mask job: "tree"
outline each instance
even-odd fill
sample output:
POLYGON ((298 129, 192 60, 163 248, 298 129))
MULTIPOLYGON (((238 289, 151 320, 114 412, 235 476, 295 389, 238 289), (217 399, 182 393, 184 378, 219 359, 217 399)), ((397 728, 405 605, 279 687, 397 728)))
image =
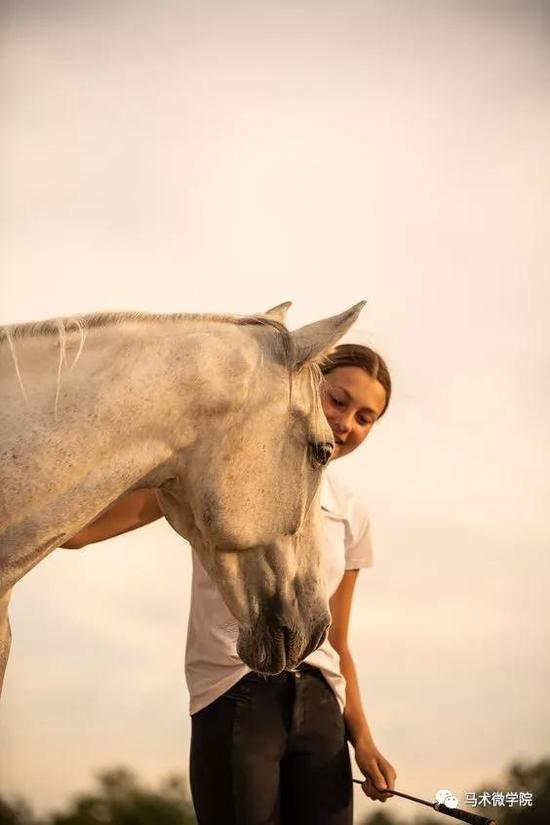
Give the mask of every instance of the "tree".
POLYGON ((78 796, 65 812, 54 814, 50 821, 50 825, 153 825, 196 825, 196 820, 191 803, 188 798, 183 777, 169 777, 156 792, 141 786, 133 773, 123 767, 102 772, 97 778, 99 787, 95 793, 78 796))
POLYGON ((0 797, 0 825, 41 825, 35 818, 29 805, 23 799, 16 799, 10 802, 0 797))
MULTIPOLYGON (((508 769, 506 777, 502 786, 494 789, 504 793, 525 791, 532 794, 532 806, 514 804, 509 806, 488 807, 473 809, 480 814, 494 819, 498 825, 548 825, 550 821, 550 758, 546 758, 530 764, 514 763, 508 769)), ((482 790, 488 790, 487 786, 482 790)))

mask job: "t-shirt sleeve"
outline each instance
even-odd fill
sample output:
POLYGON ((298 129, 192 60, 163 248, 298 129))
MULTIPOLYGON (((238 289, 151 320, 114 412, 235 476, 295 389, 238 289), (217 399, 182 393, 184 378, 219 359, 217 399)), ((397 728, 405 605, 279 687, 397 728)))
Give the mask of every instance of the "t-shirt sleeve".
POLYGON ((373 552, 370 517, 366 507, 359 502, 355 502, 351 511, 347 534, 345 561, 345 568, 347 570, 373 566, 373 552))

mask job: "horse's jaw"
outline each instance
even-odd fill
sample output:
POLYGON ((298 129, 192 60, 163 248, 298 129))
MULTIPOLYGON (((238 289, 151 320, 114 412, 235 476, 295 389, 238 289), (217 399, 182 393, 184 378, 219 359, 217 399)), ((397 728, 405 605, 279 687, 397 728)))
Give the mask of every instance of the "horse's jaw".
POLYGON ((221 551, 211 547, 209 552, 199 551, 199 555, 210 576, 216 583, 228 609, 237 620, 239 627, 237 651, 241 659, 254 671, 267 674, 273 674, 296 667, 326 639, 330 618, 320 550, 313 531, 308 530, 308 541, 303 535, 287 536, 282 540, 244 550, 221 551))

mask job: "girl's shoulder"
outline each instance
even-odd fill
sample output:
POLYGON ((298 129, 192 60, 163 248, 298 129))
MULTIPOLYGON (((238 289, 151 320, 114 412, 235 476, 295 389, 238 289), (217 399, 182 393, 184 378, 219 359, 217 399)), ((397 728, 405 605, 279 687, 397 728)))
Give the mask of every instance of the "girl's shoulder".
POLYGON ((356 569, 373 566, 373 549, 369 513, 363 495, 359 494, 348 484, 332 473, 326 472, 322 489, 321 504, 326 519, 330 522, 340 522, 343 526, 343 541, 345 552, 345 569, 356 569))
POLYGON ((359 530, 370 521, 368 510, 364 496, 358 493, 348 481, 343 479, 330 469, 330 464, 324 474, 321 490, 321 505, 322 509, 334 516, 353 523, 359 530))

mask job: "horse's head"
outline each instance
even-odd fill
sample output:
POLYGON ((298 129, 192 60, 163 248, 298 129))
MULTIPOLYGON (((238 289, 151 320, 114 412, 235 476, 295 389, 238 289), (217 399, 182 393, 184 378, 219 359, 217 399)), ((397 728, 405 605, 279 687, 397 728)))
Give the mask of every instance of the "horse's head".
POLYGON ((160 498, 162 509, 173 526, 191 542, 239 625, 238 654, 253 670, 273 674, 296 666, 324 640, 330 622, 321 555, 319 490, 322 469, 331 457, 334 438, 322 410, 318 386, 321 375, 316 362, 334 345, 358 316, 362 303, 346 312, 289 333, 280 321, 283 307, 271 311, 260 319, 249 319, 231 327, 231 332, 214 345, 215 361, 204 368, 211 371, 209 387, 217 400, 214 412, 208 411, 190 446, 180 456, 177 477, 162 487, 160 498))

